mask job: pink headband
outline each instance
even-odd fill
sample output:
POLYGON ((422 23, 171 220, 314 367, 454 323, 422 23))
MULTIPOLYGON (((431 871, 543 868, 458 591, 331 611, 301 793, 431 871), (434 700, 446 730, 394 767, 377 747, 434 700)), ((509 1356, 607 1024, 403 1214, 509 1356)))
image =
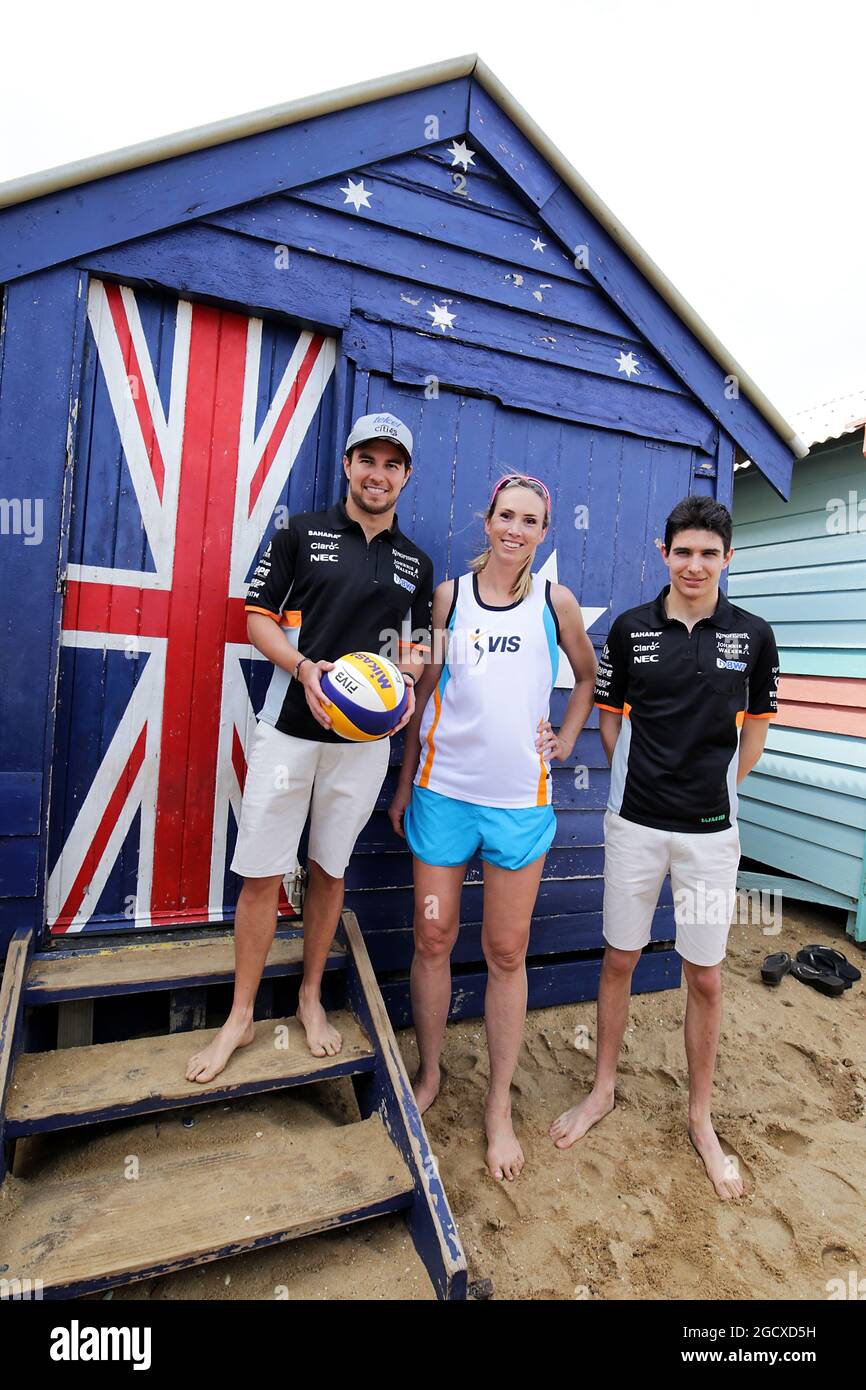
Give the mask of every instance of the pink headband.
POLYGON ((548 515, 552 512, 550 494, 545 484, 539 479, 528 475, 510 474, 502 478, 495 486, 490 501, 491 507, 498 492, 505 486, 510 484, 531 483, 537 484, 542 490, 546 499, 548 515))

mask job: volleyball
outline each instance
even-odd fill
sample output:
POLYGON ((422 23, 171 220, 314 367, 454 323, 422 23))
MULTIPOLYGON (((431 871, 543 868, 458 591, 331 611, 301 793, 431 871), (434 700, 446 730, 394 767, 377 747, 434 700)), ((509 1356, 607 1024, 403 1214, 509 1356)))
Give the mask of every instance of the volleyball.
POLYGON ((408 690, 399 670, 392 662, 372 652, 355 652, 342 656, 321 679, 321 688, 326 699, 330 701, 328 711, 335 733, 350 741, 372 741, 383 737, 402 719, 408 700, 408 690))

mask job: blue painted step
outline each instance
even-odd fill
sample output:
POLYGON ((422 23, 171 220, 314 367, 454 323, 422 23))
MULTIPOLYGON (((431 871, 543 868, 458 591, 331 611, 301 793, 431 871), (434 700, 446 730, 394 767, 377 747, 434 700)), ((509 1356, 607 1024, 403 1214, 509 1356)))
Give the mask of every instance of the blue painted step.
POLYGON ((20 1280, 41 1281, 41 1298, 71 1298, 207 1262, 409 1207, 413 1200, 413 1179, 378 1115, 359 1122, 291 1136, 278 1152, 252 1153, 248 1144, 230 1152, 206 1153, 144 1168, 136 1181, 120 1181, 116 1174, 48 1182, 35 1178, 19 1181, 20 1205, 4 1224, 3 1260, 20 1280))
MULTIPOLYGON (((24 1005, 53 1004, 68 1000, 228 983, 234 979, 234 934, 230 932, 193 940, 145 941, 103 948, 76 950, 64 949, 33 955, 24 985, 24 1005)), ((303 936, 299 929, 277 933, 263 975, 263 979, 302 974, 303 936)), ((344 948, 336 942, 326 964, 326 970, 344 970, 346 961, 344 948)))
POLYGON ((224 1072, 204 1085, 184 1079, 187 1059, 216 1036, 216 1028, 43 1052, 21 1053, 16 1060, 6 1108, 6 1135, 9 1139, 96 1122, 107 1121, 369 1072, 374 1066, 374 1050, 352 1014, 338 1011, 330 1017, 345 1041, 338 1057, 313 1058, 307 1047, 303 1028, 295 1018, 260 1020, 256 1025, 256 1041, 236 1051, 224 1072))

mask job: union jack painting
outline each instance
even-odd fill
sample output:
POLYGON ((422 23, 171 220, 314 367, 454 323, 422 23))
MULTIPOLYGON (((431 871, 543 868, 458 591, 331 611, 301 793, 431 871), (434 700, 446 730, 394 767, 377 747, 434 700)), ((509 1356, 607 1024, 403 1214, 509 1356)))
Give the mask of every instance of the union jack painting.
POLYGON ((93 280, 88 292, 86 353, 73 486, 51 797, 47 915, 52 934, 220 921, 232 914, 236 886, 227 870, 236 832, 249 742, 271 667, 247 642, 243 606, 247 582, 266 537, 283 516, 321 504, 315 481, 326 477, 333 457, 331 410, 336 347, 332 338, 220 309, 93 280))

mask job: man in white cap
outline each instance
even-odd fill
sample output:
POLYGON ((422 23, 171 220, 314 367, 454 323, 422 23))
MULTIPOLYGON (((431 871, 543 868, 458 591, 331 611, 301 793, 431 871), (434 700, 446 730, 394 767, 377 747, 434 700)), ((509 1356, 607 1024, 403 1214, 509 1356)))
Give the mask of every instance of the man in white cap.
POLYGON ((308 886, 304 907, 304 971, 297 1012, 313 1056, 337 1055, 342 1037, 327 1020, 320 998, 321 979, 343 906, 345 870, 358 835, 372 813, 388 767, 389 739, 350 744, 334 733, 319 679, 342 654, 360 649, 382 653, 383 634, 411 634, 400 644, 398 663, 410 687, 408 708, 392 733, 406 725, 414 710, 413 685, 423 668, 429 632, 433 574, 431 559, 400 532, 394 509, 411 472, 413 439, 406 425, 388 412, 360 417, 349 435, 343 460, 348 496, 328 509, 292 517, 287 527, 275 530, 255 569, 246 600, 248 638, 275 667, 250 756, 232 870, 245 878, 235 917, 235 990, 230 1015, 212 1042, 189 1060, 186 1079, 203 1083, 221 1073, 235 1049, 254 1040, 253 1005, 276 927, 280 884, 296 866, 298 844, 309 812, 308 886))

